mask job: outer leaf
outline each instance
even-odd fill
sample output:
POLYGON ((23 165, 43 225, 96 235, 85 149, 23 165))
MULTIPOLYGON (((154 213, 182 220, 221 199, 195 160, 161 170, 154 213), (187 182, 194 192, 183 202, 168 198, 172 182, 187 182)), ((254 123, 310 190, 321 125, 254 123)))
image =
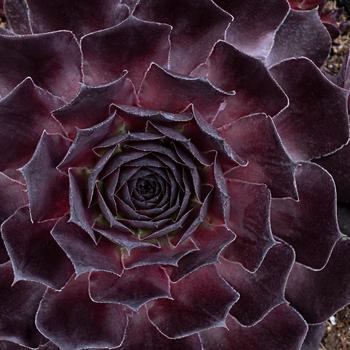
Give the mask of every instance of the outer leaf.
POLYGON ((285 61, 275 66, 270 70, 273 76, 282 87, 289 97, 289 106, 278 114, 274 119, 279 134, 288 152, 294 160, 308 160, 322 156, 334 151, 342 146, 348 141, 349 135, 349 123, 347 111, 347 101, 348 93, 336 86, 326 79, 315 65, 309 60, 305 58, 299 58, 285 61))
POLYGON ((187 75, 205 60, 215 42, 219 39, 223 39, 226 29, 232 20, 231 16, 225 12, 212 1, 208 0, 197 1, 179 0, 175 2, 167 0, 141 0, 135 10, 134 15, 145 20, 166 23, 172 26, 171 37, 171 48, 169 61, 171 70, 177 73, 187 75))
POLYGON ((50 115, 51 111, 62 105, 62 101, 36 86, 29 77, 22 82, 7 96, 0 101, 0 147, 2 151, 0 157, 0 171, 9 168, 18 168, 28 161, 32 155, 44 129, 50 132, 60 132, 59 126, 50 115))
POLYGON ((236 95, 227 99, 227 104, 223 110, 219 112, 214 121, 214 125, 218 127, 238 119, 243 116, 250 114, 263 112, 272 116, 276 114, 287 105, 288 101, 286 96, 282 90, 273 79, 264 65, 261 61, 257 59, 242 53, 234 47, 223 41, 218 41, 214 47, 207 61, 207 75, 209 80, 216 86, 226 91, 235 91, 236 95))
POLYGON ((299 350, 307 331, 307 325, 300 315, 293 309, 286 304, 282 304, 274 309, 261 321, 257 324, 251 327, 245 327, 239 324, 233 317, 229 316, 227 320, 227 328, 216 328, 200 333, 201 342, 204 350, 214 350, 219 348, 223 350, 270 350, 274 349, 285 350, 299 350))
POLYGON ((70 262, 63 252, 50 235, 50 231, 55 222, 53 221, 46 221, 42 223, 32 223, 30 219, 28 207, 23 207, 18 210, 2 224, 1 229, 3 239, 14 269, 15 281, 19 281, 23 280, 40 282, 52 288, 58 289, 62 288, 73 273, 73 269, 70 262))
POLYGON ((229 244, 223 252, 223 256, 229 260, 239 262, 247 269, 253 271, 259 267, 265 255, 274 242, 271 230, 270 217, 271 195, 265 185, 251 184, 229 179, 226 181, 231 202, 229 218, 227 224, 236 235, 235 241, 229 244))
MULTIPOLYGON (((35 282, 19 281, 13 285, 13 274, 10 262, 0 265, 0 325, 1 323, 0 336, 0 340, 6 340, 34 348, 45 341, 43 337, 36 328, 34 322, 36 312, 40 301, 45 290, 44 286, 35 282)), ((5 342, 5 344, 1 341, 0 349, 5 350, 15 350, 22 349, 22 347, 5 342)))
POLYGON ((134 314, 129 323, 126 333, 126 337, 124 342, 120 349, 123 350, 160 350, 164 349, 171 350, 200 350, 202 349, 198 335, 195 335, 179 339, 169 339, 159 332, 150 322, 147 315, 146 308, 142 307, 138 312, 134 314))
POLYGON ((202 79, 185 77, 173 74, 163 69, 156 64, 152 64, 146 74, 145 78, 142 83, 139 94, 140 102, 142 107, 151 109, 167 111, 173 113, 178 113, 183 111, 192 103, 199 111, 207 122, 211 122, 214 118, 221 105, 231 94, 218 90, 207 81, 202 79), (175 100, 174 95, 178 97, 175 100))
POLYGON ((31 27, 34 33, 50 32, 62 29, 70 30, 80 39, 81 36, 88 33, 116 25, 128 16, 128 11, 123 7, 118 6, 120 1, 116 0, 101 1, 97 0, 90 0, 88 4, 83 0, 74 1, 64 0, 54 0, 45 4, 39 0, 26 0, 28 4, 30 17, 31 27))
POLYGON ((223 259, 217 267, 219 274, 234 288, 239 292, 240 296, 239 300, 231 308, 230 312, 242 325, 250 325, 257 322, 275 307, 285 301, 284 294, 288 276, 294 262, 294 252, 289 246, 282 244, 275 244, 267 253, 261 265, 257 271, 252 273, 243 268, 242 265, 236 262, 229 262, 223 259))
POLYGON ((120 275, 123 270, 118 246, 104 239, 99 240, 98 244, 95 244, 87 234, 75 224, 68 223, 66 218, 62 218, 56 223, 51 232, 52 235, 56 241, 65 252, 71 261, 75 269, 77 275, 90 271, 108 271, 120 275))
POLYGON ((24 206, 28 201, 27 196, 25 192, 25 186, 19 182, 12 179, 4 174, 5 173, 0 172, 0 224, 11 215, 20 207, 24 206))
POLYGON ((238 294, 223 281, 218 275, 214 267, 210 266, 201 268, 178 282, 171 285, 171 294, 174 300, 165 299, 156 301, 149 309, 148 314, 152 323, 164 334, 168 337, 175 338, 181 338, 212 327, 217 327, 222 325, 230 308, 238 300, 238 294))
POLYGON ((266 60, 267 65, 272 65, 287 59, 295 57, 307 57, 313 61, 317 66, 321 66, 325 61, 330 51, 331 42, 331 38, 327 30, 321 21, 317 9, 314 9, 309 11, 299 11, 291 10, 276 35, 272 49, 266 60))
POLYGON ((350 263, 349 261, 350 239, 343 239, 336 244, 329 261, 325 268, 319 271, 312 270, 300 264, 295 264, 292 270, 287 284, 286 297, 291 303, 303 316, 309 323, 318 323, 326 321, 332 315, 346 305, 350 303, 350 263))
POLYGON ((169 279, 164 270, 158 266, 145 266, 141 267, 136 267, 132 269, 124 270, 123 276, 119 277, 114 274, 103 272, 92 272, 90 276, 90 285, 89 290, 92 300, 99 303, 114 303, 128 306, 134 310, 138 310, 143 305, 152 300, 156 299, 171 298, 170 292, 169 279))
POLYGON ((266 0, 262 2, 254 0, 246 0, 243 2, 239 0, 215 0, 217 4, 233 16, 234 20, 228 29, 226 36, 226 40, 231 43, 237 48, 247 54, 262 59, 266 57, 269 53, 273 44, 276 33, 289 11, 289 7, 287 1, 266 0))
POLYGON ((35 84, 64 99, 69 100, 75 97, 79 90, 79 84, 81 80, 81 57, 79 45, 72 33, 68 31, 58 31, 49 33, 35 35, 13 36, 0 36, 0 55, 2 58, 0 64, 0 95, 4 96, 10 92, 13 88, 25 78, 29 76, 34 80, 35 84), (7 54, 11 51, 11 55, 7 54))
POLYGON ((271 118, 263 114, 255 114, 246 117, 220 128, 220 133, 225 140, 240 156, 248 161, 248 166, 234 168, 228 173, 227 177, 233 178, 245 181, 266 184, 270 189, 273 197, 286 197, 284 196, 296 197, 296 191, 294 181, 294 173, 295 165, 286 152, 282 144, 271 118))
POLYGON ((275 235, 292 245, 296 252, 296 260, 312 268, 319 269, 323 268, 327 262, 333 248, 336 242, 340 237, 340 233, 337 221, 336 210, 336 196, 334 182, 330 175, 320 167, 311 163, 301 163, 296 170, 296 180, 299 198, 298 202, 292 199, 272 199, 271 216, 272 229, 275 235))
POLYGON ((169 40, 170 26, 164 24, 142 21, 132 16, 117 26, 90 34, 86 36, 82 39, 82 48, 84 60, 83 66, 84 76, 84 82, 94 86, 108 83, 114 80, 121 75, 124 70, 128 70, 130 77, 138 90, 145 73, 151 62, 155 62, 161 65, 167 66, 170 45, 169 40))
POLYGON ((127 326, 127 319, 121 307, 117 305, 107 304, 101 304, 92 302, 88 294, 88 276, 85 274, 77 278, 70 281, 63 290, 59 292, 48 289, 45 294, 40 304, 36 317, 36 326, 42 333, 62 350, 78 350, 86 348, 102 348, 117 347, 122 343, 126 326, 127 326))
POLYGON ((58 171, 56 167, 60 163, 67 151, 70 145, 70 141, 58 134, 53 135, 48 134, 44 131, 33 155, 30 160, 21 170, 27 184, 30 208, 30 212, 32 220, 37 221, 56 218, 62 216, 67 212, 69 207, 68 194, 68 176, 58 171))

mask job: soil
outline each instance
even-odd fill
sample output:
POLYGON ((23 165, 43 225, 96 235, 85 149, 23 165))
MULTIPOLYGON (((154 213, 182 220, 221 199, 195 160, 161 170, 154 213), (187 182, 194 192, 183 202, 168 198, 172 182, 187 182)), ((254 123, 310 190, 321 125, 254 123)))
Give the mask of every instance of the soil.
POLYGON ((338 313, 328 321, 324 338, 323 338, 320 350, 350 350, 350 307, 347 307, 338 313))
MULTIPOLYGON (((332 317, 330 319, 327 323, 325 334, 323 338, 320 350, 350 350, 350 305, 348 307, 340 311, 332 317)), ((350 46, 350 13, 345 10, 340 19, 343 25, 344 30, 340 36, 333 40, 333 44, 330 56, 326 64, 326 68, 333 73, 337 73, 340 69, 350 46)), ((331 9, 336 9, 336 1, 329 0, 326 6, 331 9)))

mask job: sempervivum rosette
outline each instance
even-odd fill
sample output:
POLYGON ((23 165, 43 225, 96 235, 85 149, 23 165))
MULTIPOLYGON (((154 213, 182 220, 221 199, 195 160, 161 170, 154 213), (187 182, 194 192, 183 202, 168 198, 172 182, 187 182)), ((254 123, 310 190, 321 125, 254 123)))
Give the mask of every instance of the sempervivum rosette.
MULTIPOLYGON (((316 10, 292 10, 287 0, 215 0, 143 0, 137 1, 101 0, 6 0, 4 7, 8 25, 0 34, 0 211, 1 230, 0 301, 0 349, 103 349, 278 350, 317 349, 325 321, 336 311, 350 302, 350 242, 338 227, 336 190, 341 201, 348 198, 346 186, 336 187, 332 175, 322 167, 346 150, 349 135, 346 90, 327 79, 319 70, 330 50, 330 36, 316 10)), ((337 170, 345 178, 349 176, 349 160, 337 162, 337 170)))

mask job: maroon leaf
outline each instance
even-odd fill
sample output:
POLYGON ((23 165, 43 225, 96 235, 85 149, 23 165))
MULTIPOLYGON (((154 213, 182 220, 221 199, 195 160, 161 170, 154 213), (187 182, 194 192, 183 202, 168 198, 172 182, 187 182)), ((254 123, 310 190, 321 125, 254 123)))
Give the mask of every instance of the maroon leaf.
POLYGON ((336 214, 336 197, 334 182, 330 175, 320 167, 311 163, 300 163, 296 170, 296 181, 299 198, 298 202, 290 198, 278 199, 273 199, 271 209, 271 220, 273 233, 280 238, 293 246, 296 252, 296 260, 314 269, 320 269, 324 267, 327 262, 333 248, 340 235, 336 214))
POLYGON ((64 251, 72 262, 77 275, 79 275, 89 271, 108 271, 120 275, 123 269, 119 249, 115 244, 105 239, 100 239, 96 245, 87 234, 75 224, 68 223, 66 218, 62 218, 56 223, 51 232, 52 236, 64 251))
POLYGON ((318 323, 326 321, 328 318, 346 305, 350 303, 350 263, 349 259, 350 243, 349 239, 343 239, 337 243, 325 268, 319 271, 313 270, 301 264, 295 264, 292 270, 287 284, 286 297, 291 303, 303 316, 308 323, 318 323))
POLYGON ((50 115, 51 111, 62 105, 62 101, 36 86, 29 77, 22 82, 8 95, 0 101, 0 147, 2 151, 0 158, 0 171, 9 168, 18 168, 28 161, 32 155, 43 131, 53 132, 60 132, 60 128, 58 124, 50 115))
POLYGON ((118 347, 123 341, 125 329, 127 325, 127 318, 122 308, 118 305, 93 303, 88 294, 88 275, 84 274, 76 279, 72 279, 60 292, 49 289, 46 292, 40 304, 36 317, 36 326, 43 334, 61 349, 67 349, 78 350, 86 348, 103 348, 118 347))
POLYGON ((74 99, 79 90, 79 85, 81 78, 81 55, 79 46, 77 41, 71 32, 67 31, 59 31, 49 33, 34 35, 4 36, 0 36, 0 54, 2 58, 0 65, 0 95, 4 96, 10 92, 15 86, 29 75, 37 85, 66 100, 74 99), (7 54, 11 51, 11 55, 7 54))
POLYGON ((231 203, 230 210, 230 215, 227 224, 236 235, 235 241, 229 244, 222 254, 226 259, 239 262, 248 270, 253 271, 259 267, 265 255, 274 243, 270 223, 270 215, 271 197, 270 193, 265 185, 254 184, 228 179, 226 182, 231 203))
POLYGON ((240 156, 248 161, 248 166, 236 167, 229 172, 228 177, 245 181, 266 184, 270 189, 273 197, 286 197, 284 196, 296 197, 296 191, 294 181, 294 173, 295 165, 286 152, 282 144, 271 118, 263 114, 254 114, 238 120, 219 129, 221 134, 225 140, 240 156))
POLYGON ((119 245, 124 248, 129 252, 133 249, 140 247, 152 247, 157 246, 157 244, 144 241, 141 241, 131 232, 123 230, 117 227, 108 228, 104 227, 95 226, 93 229, 114 243, 119 245))
POLYGON ((29 18, 29 11, 27 2, 22 0, 2 0, 3 5, 4 9, 4 13, 8 22, 9 27, 11 28, 14 33, 19 34, 31 34, 32 32, 31 26, 29 18))
MULTIPOLYGON (((315 9, 308 11, 300 11, 290 10, 289 14, 284 22, 277 32, 272 49, 265 62, 269 65, 273 65, 287 59, 295 57, 306 57, 312 60, 317 66, 321 66, 327 58, 330 51, 331 42, 331 38, 327 30, 320 19, 317 9, 315 9)), ((301 73, 295 75, 301 76, 303 74, 301 73)))
POLYGON ((278 305, 285 302, 284 296, 287 280, 291 269, 293 265, 295 256, 293 250, 288 246, 284 244, 275 244, 267 253, 260 267, 253 273, 247 271, 239 262, 232 262, 222 259, 221 264, 217 265, 218 272, 240 295, 239 300, 231 308, 230 312, 242 325, 250 325, 259 321, 271 310, 278 305))
POLYGON ((94 86, 108 83, 114 80, 121 75, 125 69, 129 72, 129 76, 138 90, 145 73, 151 62, 155 62, 163 66, 167 66, 170 46, 169 37, 171 27, 165 24, 156 23, 143 21, 131 16, 123 22, 114 27, 100 31, 84 36, 82 40, 82 48, 84 60, 83 67, 85 84, 94 86))
POLYGON ((250 327, 245 327, 241 325, 232 317, 229 315, 226 322, 227 328, 214 328, 200 333, 201 342, 204 350, 215 350, 219 348, 223 350, 270 350, 274 349, 285 350, 299 350, 302 344, 307 331, 307 325, 300 315, 292 308, 286 304, 282 304, 274 309, 262 320, 257 324, 250 327))
POLYGON ((139 349, 148 350, 160 349, 175 350, 200 350, 202 349, 198 335, 194 335, 178 339, 170 339, 166 337, 155 328, 150 322, 147 315, 146 308, 142 307, 138 312, 134 314, 130 321, 126 332, 126 336, 122 346, 121 346, 120 350, 141 350, 139 349))
POLYGON ((322 157, 315 160, 315 162, 330 172, 335 182, 337 190, 337 197, 338 201, 350 203, 350 160, 350 143, 347 143, 346 145, 336 152, 328 156, 322 157))
POLYGON ((67 171, 69 167, 78 167, 91 166, 96 163, 97 157, 95 153, 93 152, 93 148, 99 144, 103 140, 113 131, 115 130, 115 125, 116 121, 115 112, 111 116, 102 122, 91 127, 84 129, 78 129, 75 138, 68 151, 64 158, 58 166, 58 168, 67 171))
POLYGON ((207 225, 203 224, 196 229, 192 235, 192 239, 198 248, 199 249, 186 255, 179 260, 177 268, 172 269, 171 278, 172 281, 177 281, 203 266, 214 264, 218 262, 218 258, 225 247, 235 239, 235 234, 224 226, 207 225))
POLYGON ((170 69, 175 72, 181 74, 189 75, 200 63, 204 62, 212 47, 218 39, 223 39, 227 28, 232 19, 230 15, 224 11, 211 0, 203 0, 199 2, 193 1, 179 0, 175 2, 168 0, 141 0, 135 10, 134 15, 145 20, 157 22, 166 23, 172 26, 171 36, 170 65, 170 69))
POLYGON ((26 180, 30 207, 30 213, 32 220, 37 221, 56 218, 65 214, 69 210, 68 191, 68 176, 58 171, 56 167, 60 163, 67 151, 70 145, 70 141, 58 134, 48 134, 44 131, 33 155, 29 162, 21 168, 21 172, 26 180))
POLYGON ((274 119, 275 125, 288 152, 294 160, 308 160, 322 156, 334 151, 342 146, 348 141, 349 133, 347 107, 347 101, 348 93, 331 83, 310 60, 303 58, 299 58, 285 61, 273 67, 271 70, 272 75, 282 87, 289 97, 289 106, 278 114, 274 119))
POLYGON ((156 64, 152 64, 146 74, 141 86, 139 93, 140 103, 142 107, 157 110, 162 110, 173 113, 179 113, 185 110, 191 103, 197 108, 207 122, 211 122, 214 118, 220 107, 232 93, 226 93, 216 88, 206 80, 195 78, 185 77, 166 71, 156 64))
POLYGON ((69 136, 72 137, 76 136, 77 129, 86 129, 104 121, 109 115, 109 106, 113 103, 124 103, 130 105, 136 105, 136 96, 132 82, 123 75, 122 77, 106 85, 95 87, 91 87, 83 84, 77 97, 67 105, 53 112, 54 117, 62 123, 69 136))
POLYGON ((19 182, 12 179, 4 174, 5 173, 0 172, 0 224, 11 215, 20 207, 24 206, 28 201, 27 196, 25 192, 25 186, 19 182))
MULTIPOLYGON (((45 342, 43 337, 36 328, 34 322, 37 308, 45 290, 44 286, 40 284, 32 282, 22 281, 17 282, 13 285, 14 278, 10 262, 0 265, 0 325, 1 323, 0 336, 0 340, 6 340, 31 347, 36 347, 41 343, 45 342)), ((6 343, 1 342, 0 349, 9 350, 18 350, 22 347, 6 343)))
POLYGON ((126 268, 131 268, 139 266, 154 265, 168 265, 177 266, 180 259, 192 252, 198 249, 192 241, 189 240, 175 247, 169 242, 164 243, 161 247, 141 247, 133 249, 131 253, 123 256, 123 263, 126 268))
POLYGON ((234 17, 234 19, 229 28, 226 35, 226 40, 241 51, 251 56, 254 56, 260 59, 264 59, 269 53, 273 44, 276 33, 288 13, 289 7, 287 1, 264 0, 263 2, 254 0, 246 0, 243 2, 239 0, 215 0, 215 2, 234 17))
POLYGON ((95 234, 92 228, 93 222, 94 221, 92 215, 91 210, 88 209, 86 198, 84 195, 86 192, 86 183, 83 182, 87 180, 83 170, 78 168, 69 168, 69 192, 70 214, 69 222, 76 224, 89 234, 93 241, 97 241, 96 240, 95 234))
POLYGON ((219 112, 214 121, 214 125, 218 127, 249 114, 264 112, 269 115, 273 116, 286 106, 288 102, 285 94, 272 78, 263 63, 259 60, 244 54, 224 41, 219 41, 215 46, 207 61, 207 77, 214 85, 226 91, 236 91, 235 95, 227 99, 227 104, 223 110, 219 112))
POLYGON ((121 277, 115 275, 107 272, 92 272, 90 276, 90 285, 89 289, 92 300, 99 303, 114 303, 128 306, 134 310, 138 310, 143 305, 152 300, 156 299, 171 298, 170 291, 169 279, 164 270, 158 266, 143 266, 130 269, 124 271, 121 277))
POLYGON ((127 17, 128 13, 124 8, 119 6, 119 0, 108 0, 102 2, 98 0, 90 0, 88 4, 83 0, 74 1, 64 0, 54 0, 49 3, 45 4, 39 0, 26 0, 28 4, 30 17, 31 27, 34 33, 50 32, 62 29, 70 30, 79 38, 85 34, 102 29, 113 26, 117 24, 127 17))
POLYGON ((2 236, 14 269, 15 281, 19 281, 23 280, 39 282, 56 289, 61 289, 73 273, 73 269, 70 262, 63 252, 50 235, 50 231, 54 225, 54 221, 47 221, 40 223, 32 223, 30 219, 28 206, 19 209, 1 225, 2 236))
POLYGON ((171 294, 174 300, 164 299, 155 301, 149 309, 148 314, 151 321, 160 331, 168 337, 178 339, 212 327, 217 327, 223 324, 230 308, 238 300, 238 294, 221 279, 213 266, 210 266, 199 269, 176 283, 171 284, 171 294))
POLYGON ((321 323, 321 324, 312 325, 308 325, 308 331, 306 337, 302 346, 301 350, 319 350, 321 345, 321 341, 323 337, 325 330, 325 323, 321 323))

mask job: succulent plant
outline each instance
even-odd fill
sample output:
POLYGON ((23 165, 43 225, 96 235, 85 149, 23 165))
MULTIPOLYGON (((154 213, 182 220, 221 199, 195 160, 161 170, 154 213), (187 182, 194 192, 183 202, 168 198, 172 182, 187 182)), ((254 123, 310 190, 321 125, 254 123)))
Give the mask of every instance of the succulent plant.
POLYGON ((104 0, 5 0, 4 11, 8 23, 0 35, 0 219, 1 226, 0 267, 0 349, 87 349, 282 350, 317 350, 326 319, 350 302, 350 241, 347 235, 349 184, 347 86, 331 82, 320 70, 329 53, 331 40, 316 8, 309 10, 291 9, 287 0, 192 0, 104 0), (337 205, 340 209, 341 229, 338 224, 337 205))

